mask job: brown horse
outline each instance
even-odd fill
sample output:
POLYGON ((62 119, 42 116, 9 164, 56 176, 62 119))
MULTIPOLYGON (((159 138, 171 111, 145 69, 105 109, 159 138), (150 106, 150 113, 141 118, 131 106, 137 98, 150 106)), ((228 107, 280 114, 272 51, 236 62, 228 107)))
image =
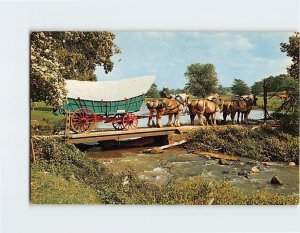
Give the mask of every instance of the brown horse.
POLYGON ((155 115, 156 117, 157 122, 156 126, 160 128, 162 127, 161 120, 162 116, 164 115, 168 115, 169 119, 168 123, 167 125, 171 127, 173 126, 172 119, 174 114, 175 123, 174 121, 174 123, 176 127, 180 127, 180 117, 187 99, 188 99, 187 95, 184 93, 182 94, 178 94, 174 99, 164 98, 161 100, 157 100, 153 101, 151 100, 146 102, 147 108, 149 109, 150 113, 148 120, 148 127, 152 127, 153 125, 152 119, 155 115))
POLYGON ((215 103, 211 101, 207 100, 191 100, 193 101, 189 101, 187 105, 189 109, 191 124, 194 125, 194 120, 196 115, 197 115, 199 120, 199 124, 203 126, 204 125, 203 120, 203 116, 205 116, 206 120, 206 125, 208 125, 209 118, 210 120, 211 125, 216 125, 216 113, 219 112, 220 112, 220 107, 215 103))
POLYGON ((237 123, 239 123, 239 119, 241 115, 241 122, 243 122, 247 123, 248 117, 249 114, 252 109, 253 102, 252 97, 252 95, 249 95, 249 96, 233 100, 229 99, 225 100, 223 104, 223 121, 226 122, 227 115, 229 115, 230 113, 232 123, 234 123, 234 119, 237 112, 238 113, 237 118, 237 123))

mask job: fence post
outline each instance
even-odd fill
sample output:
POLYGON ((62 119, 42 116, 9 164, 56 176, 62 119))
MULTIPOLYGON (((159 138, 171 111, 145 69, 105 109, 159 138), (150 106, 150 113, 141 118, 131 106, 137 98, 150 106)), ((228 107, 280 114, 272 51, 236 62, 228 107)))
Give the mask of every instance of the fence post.
POLYGON ((33 163, 37 160, 36 159, 33 143, 33 139, 32 138, 30 139, 31 149, 30 147, 31 151, 31 160, 33 163))
POLYGON ((65 142, 66 144, 70 144, 69 140, 70 136, 70 112, 68 111, 66 111, 65 116, 66 114, 65 127, 65 133, 64 131, 65 142))
POLYGON ((267 119, 267 113, 268 115, 267 108, 267 84, 265 78, 263 81, 263 103, 264 117, 264 121, 268 120, 267 119))

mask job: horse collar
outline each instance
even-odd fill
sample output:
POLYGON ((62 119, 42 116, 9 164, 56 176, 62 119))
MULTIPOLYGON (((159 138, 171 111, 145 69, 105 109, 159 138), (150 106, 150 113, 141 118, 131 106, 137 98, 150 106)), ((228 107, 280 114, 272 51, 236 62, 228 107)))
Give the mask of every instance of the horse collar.
POLYGON ((179 103, 184 106, 184 102, 182 97, 179 95, 178 94, 175 98, 175 100, 179 103))

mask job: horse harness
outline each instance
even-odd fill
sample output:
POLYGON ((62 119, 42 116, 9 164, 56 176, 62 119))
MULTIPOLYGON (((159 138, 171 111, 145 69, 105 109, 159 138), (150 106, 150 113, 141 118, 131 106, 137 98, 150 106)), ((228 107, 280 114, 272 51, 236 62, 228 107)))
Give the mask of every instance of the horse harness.
MULTIPOLYGON (((172 99, 167 98, 163 98, 165 99, 158 101, 158 100, 151 102, 153 103, 152 106, 148 106, 149 109, 163 110, 165 107, 167 111, 171 111, 179 107, 178 106, 178 105, 171 108, 172 104, 172 99)), ((180 105, 184 106, 184 102, 182 97, 178 95, 175 98, 175 99, 180 105)))

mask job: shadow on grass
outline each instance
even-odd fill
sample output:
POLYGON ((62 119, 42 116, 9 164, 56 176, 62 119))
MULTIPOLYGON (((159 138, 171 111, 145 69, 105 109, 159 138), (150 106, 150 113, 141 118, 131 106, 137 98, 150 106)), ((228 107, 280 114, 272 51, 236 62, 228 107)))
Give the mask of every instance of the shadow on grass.
POLYGON ((45 111, 52 112, 52 108, 50 107, 35 107, 35 110, 38 111, 45 111))

